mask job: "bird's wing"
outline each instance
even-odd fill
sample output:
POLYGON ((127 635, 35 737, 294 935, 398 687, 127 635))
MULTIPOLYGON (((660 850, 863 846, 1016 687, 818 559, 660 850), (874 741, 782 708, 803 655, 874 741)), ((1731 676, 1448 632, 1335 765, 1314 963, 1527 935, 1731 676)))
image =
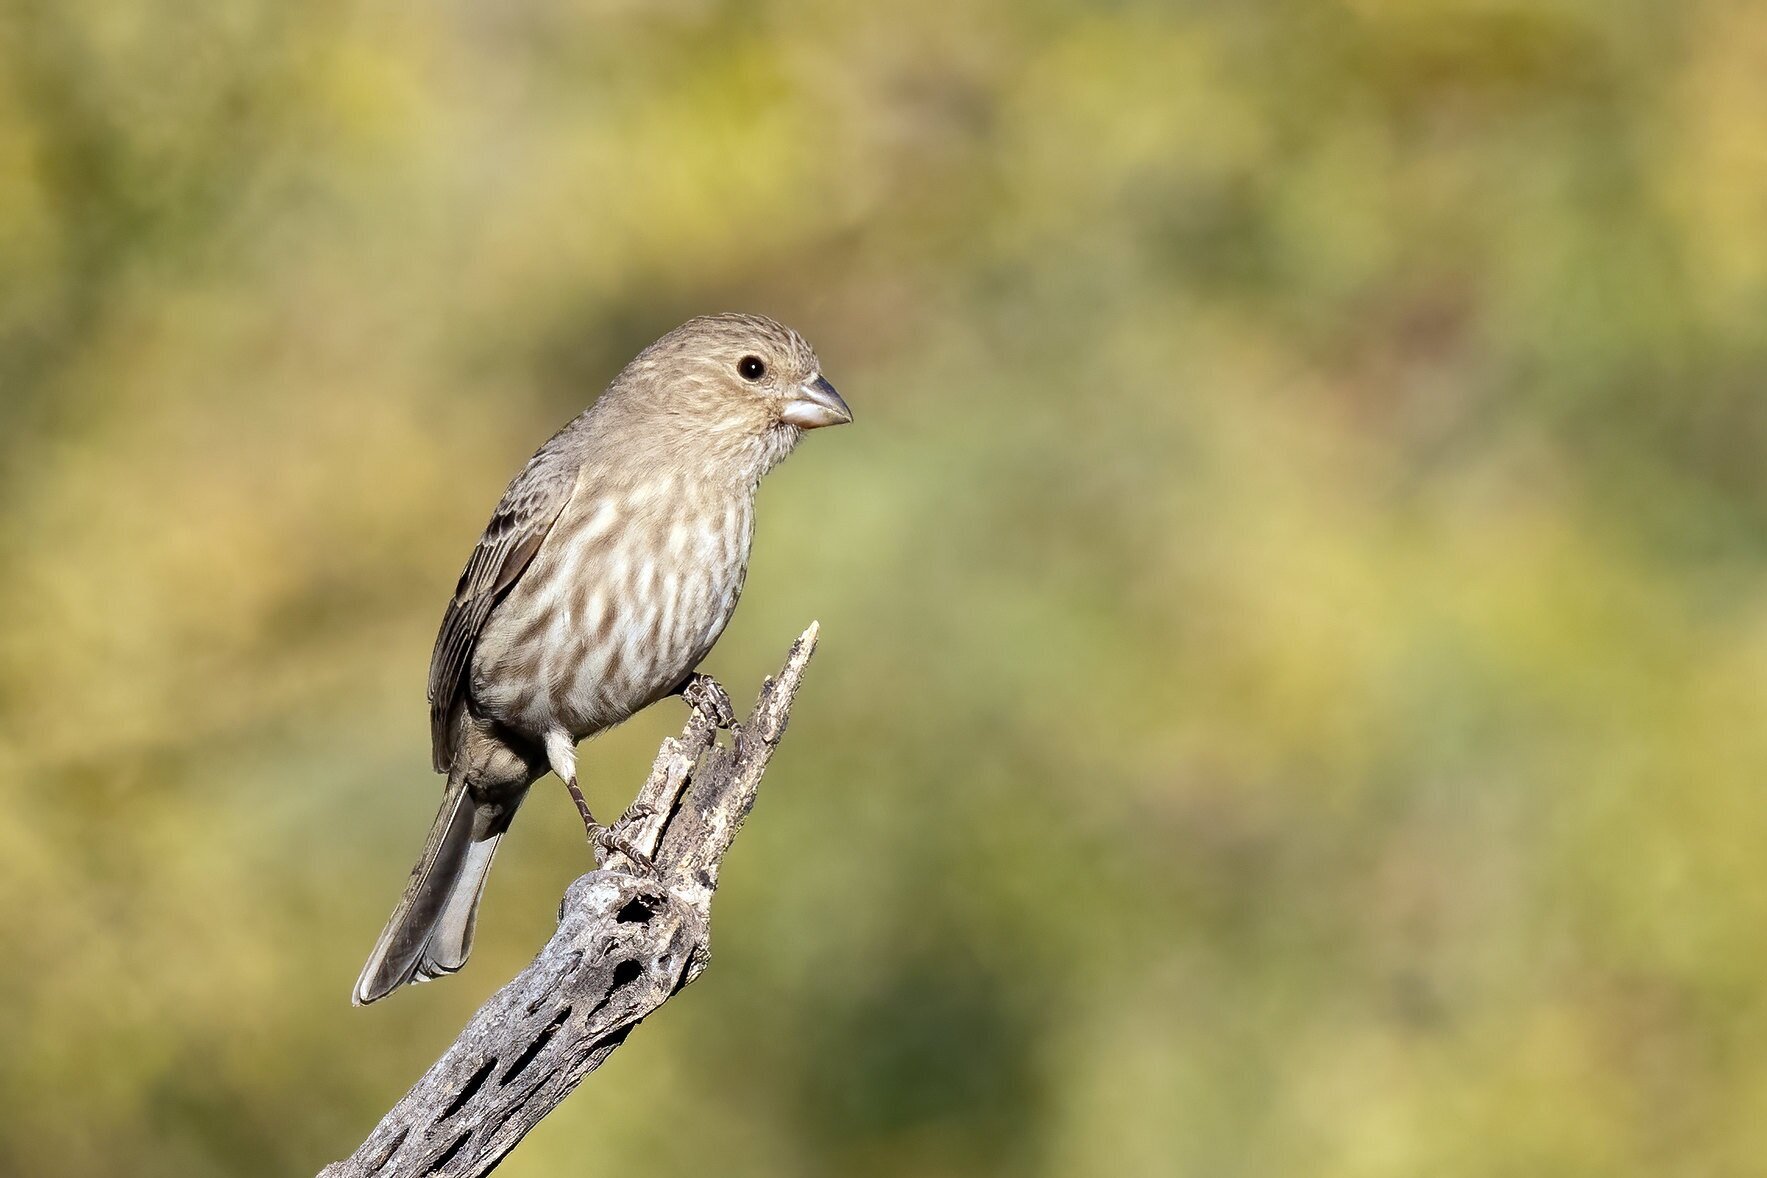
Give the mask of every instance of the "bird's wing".
POLYGON ((435 770, 447 772, 454 752, 453 713, 463 697, 463 687, 476 641, 491 611, 523 574, 574 492, 580 461, 557 444, 556 438, 533 457, 510 484, 473 551, 445 613, 432 656, 428 687, 435 770))

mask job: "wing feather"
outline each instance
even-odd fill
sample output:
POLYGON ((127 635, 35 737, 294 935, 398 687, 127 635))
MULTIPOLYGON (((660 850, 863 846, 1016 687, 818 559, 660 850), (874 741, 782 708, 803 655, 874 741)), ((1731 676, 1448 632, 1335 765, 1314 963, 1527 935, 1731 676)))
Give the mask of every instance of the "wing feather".
POLYGON ((439 772, 447 771, 454 754, 454 711, 464 700, 464 686, 474 646, 489 615, 530 565, 574 490, 581 459, 562 444, 563 432, 539 451, 509 485, 468 561, 444 615, 433 652, 428 685, 434 766, 439 772))

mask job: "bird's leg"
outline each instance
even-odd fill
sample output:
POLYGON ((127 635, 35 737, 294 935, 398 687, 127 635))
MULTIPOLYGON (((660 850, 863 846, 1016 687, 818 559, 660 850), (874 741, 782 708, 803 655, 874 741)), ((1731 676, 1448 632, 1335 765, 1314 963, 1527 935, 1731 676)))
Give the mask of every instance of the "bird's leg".
POLYGON ((725 691, 711 676, 696 672, 686 678, 679 690, 684 699, 690 706, 711 716, 719 729, 729 730, 736 721, 735 711, 725 691))
POLYGON ((577 781, 575 741, 563 730, 556 730, 547 736, 544 743, 548 762, 554 773, 564 782, 584 825, 587 836, 593 845, 598 835, 604 828, 595 819, 577 781))
POLYGON ((625 831, 628 826, 652 815, 655 809, 646 803, 637 803, 609 827, 595 820, 574 775, 564 781, 584 824, 586 835, 600 863, 609 854, 616 852, 625 856, 645 875, 655 869, 652 859, 635 845, 625 831))
POLYGON ((651 815, 655 809, 647 804, 636 804, 609 828, 596 820, 578 783, 575 759, 575 743, 566 733, 556 732, 547 737, 545 744, 548 761, 555 774, 563 780, 584 825, 586 836, 599 861, 616 852, 625 856, 643 873, 653 870, 652 860, 634 845, 623 831, 631 824, 651 815))
POLYGON ((577 782, 576 778, 573 776, 565 779, 565 785, 577 809, 584 826, 587 837, 592 841, 603 828, 595 819, 577 782))

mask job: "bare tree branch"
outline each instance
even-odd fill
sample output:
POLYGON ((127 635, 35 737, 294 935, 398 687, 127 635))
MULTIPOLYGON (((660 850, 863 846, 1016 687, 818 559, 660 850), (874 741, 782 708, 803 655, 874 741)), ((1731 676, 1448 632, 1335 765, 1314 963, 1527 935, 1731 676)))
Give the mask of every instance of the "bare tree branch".
POLYGON ((784 733, 791 704, 818 638, 814 622, 793 645, 778 679, 766 679, 749 717, 738 725, 725 692, 703 676, 686 693, 692 712, 681 737, 666 739, 636 802, 651 813, 625 828, 636 850, 653 856, 654 872, 641 872, 625 854, 602 854, 599 869, 577 879, 565 892, 557 931, 531 964, 483 1005, 457 1039, 350 1157, 324 1168, 320 1178, 462 1178, 486 1174, 650 1013, 703 971, 709 958, 710 905, 722 860, 753 804, 762 773, 784 733), (733 733, 728 747, 715 742, 721 726, 733 733))

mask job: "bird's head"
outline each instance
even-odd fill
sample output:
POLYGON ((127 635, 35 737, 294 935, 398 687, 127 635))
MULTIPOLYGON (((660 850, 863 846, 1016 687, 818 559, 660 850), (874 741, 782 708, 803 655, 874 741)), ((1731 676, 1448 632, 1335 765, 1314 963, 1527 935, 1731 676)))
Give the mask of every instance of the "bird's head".
POLYGON ((694 318, 651 344, 619 375, 604 398, 616 401, 624 411, 643 417, 657 442, 692 447, 711 455, 728 454, 732 460, 754 465, 754 478, 788 454, 805 430, 846 423, 853 419, 847 405, 821 373, 818 357, 800 334, 768 318, 742 313, 694 318))

